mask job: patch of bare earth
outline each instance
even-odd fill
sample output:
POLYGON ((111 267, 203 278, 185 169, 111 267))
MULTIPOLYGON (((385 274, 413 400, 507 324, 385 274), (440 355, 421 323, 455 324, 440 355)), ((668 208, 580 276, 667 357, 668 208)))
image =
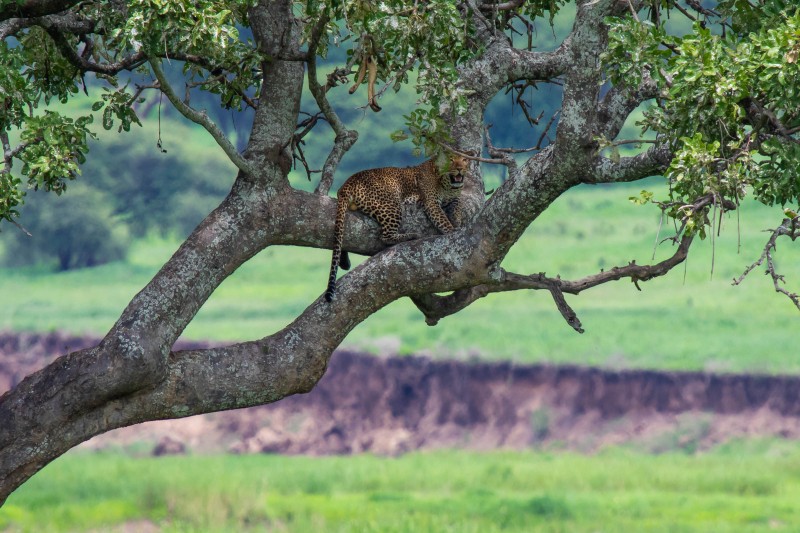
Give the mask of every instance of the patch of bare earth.
MULTIPOLYGON (((419 449, 462 448, 481 450, 560 446, 589 452, 612 444, 633 443, 655 452, 679 448, 704 449, 734 438, 751 437, 800 438, 800 377, 601 369, 572 366, 516 365, 509 363, 470 363, 411 357, 384 358, 342 351, 335 353, 325 376, 311 393, 288 398, 273 405, 144 424, 109 432, 81 445, 90 449, 136 445, 159 454, 192 452, 203 453, 226 451, 237 453, 342 454, 365 452, 391 455, 419 449)), ((55 333, 46 335, 24 334, 0 334, 0 393, 15 385, 21 378, 64 352, 93 344, 94 339, 74 338, 55 333)))

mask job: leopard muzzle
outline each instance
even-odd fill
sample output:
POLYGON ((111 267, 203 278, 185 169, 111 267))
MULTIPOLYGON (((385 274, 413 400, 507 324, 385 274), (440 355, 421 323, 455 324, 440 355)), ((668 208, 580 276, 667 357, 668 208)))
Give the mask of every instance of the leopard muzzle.
POLYGON ((464 183, 464 177, 462 171, 458 171, 450 174, 450 183, 452 189, 458 189, 462 187, 464 183))

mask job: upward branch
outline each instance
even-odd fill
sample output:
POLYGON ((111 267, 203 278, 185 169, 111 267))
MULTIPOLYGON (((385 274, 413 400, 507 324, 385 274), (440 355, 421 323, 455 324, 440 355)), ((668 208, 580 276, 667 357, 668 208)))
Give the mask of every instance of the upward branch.
POLYGON ((336 79, 331 77, 329 83, 324 87, 319 84, 317 71, 316 54, 321 36, 329 20, 327 13, 322 15, 313 30, 309 44, 307 64, 308 68, 308 87, 318 106, 335 133, 334 145, 331 149, 323 166, 322 175, 316 190, 318 194, 324 195, 328 194, 334 178, 335 171, 342 158, 358 139, 358 132, 354 130, 349 130, 342 121, 328 100, 327 93, 336 79))
POLYGON ((257 170, 238 151, 234 145, 228 140, 224 133, 204 111, 198 111, 180 100, 169 83, 160 65, 161 59, 150 58, 149 63, 158 81, 160 90, 164 93, 172 104, 183 116, 206 129, 236 167, 249 176, 256 176, 257 170))

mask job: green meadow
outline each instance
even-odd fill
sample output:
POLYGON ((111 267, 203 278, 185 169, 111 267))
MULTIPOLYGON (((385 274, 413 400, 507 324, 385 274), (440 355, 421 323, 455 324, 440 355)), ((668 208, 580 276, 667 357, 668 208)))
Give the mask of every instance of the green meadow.
POLYGON ((117 453, 73 452, 53 462, 12 495, 0 512, 0 532, 137 531, 136 527, 167 532, 280 531, 303 532, 590 532, 755 532, 800 530, 800 443, 774 440, 730 443, 698 456, 675 451, 655 456, 624 448, 612 448, 590 456, 561 451, 483 454, 460 451, 414 453, 395 458, 365 455, 349 457, 288 457, 271 455, 134 458, 117 453))

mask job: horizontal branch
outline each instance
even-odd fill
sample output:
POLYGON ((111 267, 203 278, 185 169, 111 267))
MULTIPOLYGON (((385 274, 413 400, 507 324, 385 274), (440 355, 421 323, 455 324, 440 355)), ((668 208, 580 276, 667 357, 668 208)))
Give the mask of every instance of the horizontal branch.
POLYGON ((34 26, 38 26, 48 31, 56 30, 77 35, 82 35, 92 33, 95 28, 95 21, 77 15, 73 13, 65 13, 67 14, 49 15, 40 17, 26 18, 11 18, 0 23, 0 40, 3 40, 10 36, 15 35, 22 30, 34 26))
POLYGON ((93 62, 78 54, 76 50, 70 44, 62 31, 55 27, 46 27, 47 31, 57 46, 62 55, 72 64, 83 72, 94 72, 109 75, 115 75, 122 71, 135 69, 143 64, 147 61, 147 55, 142 51, 136 52, 115 62, 102 64, 93 62))
POLYGON ((510 0, 505 2, 493 3, 484 3, 480 5, 480 9, 487 12, 502 11, 507 11, 516 9, 522 6, 525 0, 510 0))
POLYGON ((39 17, 59 13, 80 3, 80 0, 24 0, 20 2, 12 0, 10 1, 4 1, 2 7, 0 7, 0 22, 15 17, 24 18, 33 17, 39 17))
POLYGON ((563 292, 576 295, 588 289, 613 281, 629 277, 640 291, 638 283, 662 276, 685 260, 693 238, 685 235, 681 240, 678 248, 672 256, 654 265, 638 265, 634 262, 573 281, 547 277, 544 273, 522 275, 501 270, 497 281, 459 290, 447 296, 439 296, 431 294, 413 296, 412 300, 424 315, 428 325, 436 325, 440 319, 458 312, 477 300, 492 293, 525 289, 532 290, 546 290, 550 291, 559 310, 569 325, 579 332, 583 332, 579 319, 563 298, 563 292))
POLYGON ((608 183, 618 183, 636 181, 654 175, 663 173, 669 165, 672 158, 672 150, 665 144, 658 144, 635 156, 621 158, 616 162, 609 158, 601 157, 596 158, 595 170, 593 174, 583 178, 583 183, 591 184, 608 183))

